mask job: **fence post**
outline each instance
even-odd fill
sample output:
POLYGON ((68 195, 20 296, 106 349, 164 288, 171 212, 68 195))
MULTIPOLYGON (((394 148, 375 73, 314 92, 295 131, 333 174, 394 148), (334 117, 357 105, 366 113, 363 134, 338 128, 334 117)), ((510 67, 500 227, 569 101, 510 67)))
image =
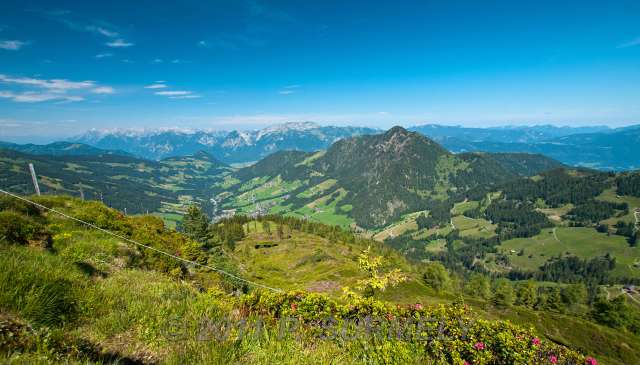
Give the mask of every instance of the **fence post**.
POLYGON ((31 163, 28 164, 33 184, 37 195, 40 196, 41 194, 37 179, 36 173, 35 172, 34 165, 31 163))

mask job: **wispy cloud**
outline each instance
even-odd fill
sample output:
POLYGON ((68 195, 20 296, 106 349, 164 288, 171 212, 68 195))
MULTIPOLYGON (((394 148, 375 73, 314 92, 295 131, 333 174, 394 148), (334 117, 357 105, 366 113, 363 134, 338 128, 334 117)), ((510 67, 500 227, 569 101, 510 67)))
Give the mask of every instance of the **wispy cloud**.
POLYGON ((112 57, 114 55, 111 53, 103 53, 95 55, 95 58, 101 59, 102 58, 112 57))
POLYGON ((201 98, 201 95, 195 94, 191 91, 181 90, 167 90, 165 91, 158 91, 154 93, 156 95, 169 97, 167 98, 171 99, 190 99, 201 98))
POLYGON ((114 25, 99 19, 91 19, 68 10, 35 10, 35 12, 40 14, 46 18, 62 24, 71 30, 91 33, 114 40, 107 43, 107 45, 112 44, 117 44, 110 47, 124 47, 118 44, 127 44, 126 48, 135 44, 125 41, 122 36, 121 31, 114 25))
POLYGON ((244 34, 233 34, 223 33, 218 35, 215 39, 209 40, 202 40, 197 43, 198 46, 206 48, 211 48, 233 50, 249 47, 254 48, 266 46, 267 42, 259 37, 255 37, 244 34))
POLYGON ((149 89, 158 89, 167 88, 167 85, 163 83, 158 82, 153 84, 145 86, 144 88, 149 89))
POLYGON ((115 93, 115 89, 109 86, 100 86, 102 87, 98 87, 91 90, 92 93, 99 94, 111 94, 115 93))
POLYGON ((632 40, 621 44, 616 47, 618 48, 623 48, 632 47, 640 45, 640 37, 638 37, 632 40))
POLYGON ((0 42, 0 49, 9 50, 19 50, 25 46, 29 44, 29 42, 17 40, 3 40, 1 41, 0 42))
POLYGON ((190 91, 160 91, 153 93, 157 95, 168 96, 182 96, 192 94, 192 92, 190 91))
POLYGON ((55 92, 63 92, 69 90, 90 88, 95 86, 95 82, 90 80, 84 81, 72 81, 65 79, 40 79, 24 77, 11 77, 0 73, 0 82, 34 86, 49 89, 55 92))
POLYGON ((163 60, 159 58, 156 58, 154 59, 150 62, 157 64, 165 62, 163 60))
POLYGON ((290 85, 283 87, 283 89, 278 92, 281 95, 287 95, 294 94, 300 87, 300 85, 294 84, 295 85, 290 85))
POLYGON ((128 42, 122 39, 115 39, 115 40, 105 43, 105 45, 106 45, 113 48, 125 48, 130 47, 134 45, 134 43, 128 42))
POLYGON ((97 94, 112 94, 116 91, 110 86, 99 85, 94 81, 89 80, 79 81, 75 81, 64 79, 43 79, 27 77, 17 77, 0 74, 0 83, 10 85, 15 90, 3 90, 0 94, 0 98, 9 99, 16 102, 26 102, 61 101, 67 102, 84 100, 86 95, 90 93, 97 94))
POLYGON ((57 100, 60 101, 80 101, 85 99, 81 96, 72 96, 61 94, 46 92, 38 92, 30 91, 26 92, 18 93, 11 91, 0 91, 0 98, 10 99, 15 102, 32 103, 57 100))
POLYGON ((169 99, 188 99, 201 98, 201 96, 199 95, 194 94, 190 94, 188 95, 170 96, 169 95, 169 99))

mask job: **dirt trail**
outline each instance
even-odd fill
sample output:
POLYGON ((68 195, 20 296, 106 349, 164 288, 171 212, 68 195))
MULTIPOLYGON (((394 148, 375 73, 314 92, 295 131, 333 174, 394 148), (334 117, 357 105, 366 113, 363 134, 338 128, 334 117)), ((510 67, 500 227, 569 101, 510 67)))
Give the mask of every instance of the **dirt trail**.
POLYGON ((558 239, 556 232, 557 228, 553 228, 552 233, 553 231, 553 235, 556 241, 560 243, 562 242, 558 239))

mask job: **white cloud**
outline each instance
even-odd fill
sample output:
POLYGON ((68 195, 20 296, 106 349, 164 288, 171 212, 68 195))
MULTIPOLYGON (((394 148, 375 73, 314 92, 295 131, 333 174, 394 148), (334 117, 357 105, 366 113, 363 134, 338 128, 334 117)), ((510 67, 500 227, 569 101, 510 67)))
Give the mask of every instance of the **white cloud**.
POLYGON ((211 46, 207 41, 203 40, 202 40, 197 43, 198 46, 206 48, 210 48, 211 46))
POLYGON ((115 48, 123 48, 130 47, 134 45, 134 43, 128 42, 122 39, 115 39, 115 40, 105 43, 107 46, 115 48))
POLYGON ((100 34, 106 37, 113 38, 118 37, 119 33, 115 31, 104 28, 104 27, 90 25, 86 27, 86 30, 100 34))
POLYGON ((10 83, 22 85, 34 86, 49 89, 55 92, 62 92, 69 90, 86 89, 95 86, 95 82, 90 80, 86 81, 72 81, 64 79, 49 79, 51 80, 20 77, 11 77, 1 74, 0 75, 0 82, 10 83))
POLYGON ((95 58, 101 59, 102 58, 111 57, 114 55, 111 53, 103 53, 95 55, 95 58))
POLYGON ((109 86, 101 86, 103 87, 98 87, 91 90, 92 93, 99 94, 111 94, 115 93, 115 89, 109 86))
POLYGON ((152 59, 152 63, 157 63, 155 64, 159 63, 161 63, 165 62, 161 59, 157 58, 153 60, 152 59))
POLYGON ((0 98, 4 98, 9 99, 15 102, 31 103, 56 100, 61 101, 80 101, 85 99, 81 96, 71 96, 63 94, 50 93, 44 92, 45 93, 31 91, 19 93, 15 93, 11 91, 0 91, 0 98))
POLYGON ((153 93, 157 95, 168 96, 179 96, 192 94, 192 92, 190 91, 161 91, 153 93))
POLYGON ((87 93, 100 94, 112 94, 116 91, 110 86, 97 85, 95 81, 88 80, 82 81, 73 81, 65 79, 44 79, 25 77, 16 77, 0 74, 0 83, 12 85, 18 90, 5 90, 0 93, 1 98, 9 99, 16 102, 28 102, 26 103, 49 101, 58 101, 67 102, 84 100, 87 93))
POLYGON ((18 50, 25 46, 29 44, 29 42, 22 41, 18 40, 2 40, 4 41, 0 41, 0 49, 9 50, 18 50))
POLYGON ((169 96, 169 99, 188 99, 201 98, 201 96, 200 95, 190 94, 189 95, 171 96, 169 96))
POLYGON ((618 45, 617 49, 618 48, 624 48, 636 46, 640 45, 640 37, 638 37, 628 42, 618 45))
POLYGON ((160 89, 165 88, 168 86, 162 83, 159 82, 157 83, 145 86, 144 88, 149 89, 160 89))
POLYGON ((288 85, 283 87, 283 89, 278 92, 281 95, 287 95, 294 94, 301 86, 297 84, 292 84, 294 85, 288 85))

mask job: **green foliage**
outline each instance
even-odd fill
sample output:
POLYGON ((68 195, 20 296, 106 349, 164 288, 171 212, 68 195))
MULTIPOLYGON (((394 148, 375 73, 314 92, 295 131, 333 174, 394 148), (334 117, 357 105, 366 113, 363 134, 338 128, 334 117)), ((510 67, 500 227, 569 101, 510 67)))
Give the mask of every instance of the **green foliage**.
MULTIPOLYGON (((356 287, 362 294, 364 297, 369 298, 373 297, 376 291, 384 291, 389 287, 394 287, 407 280, 407 277, 397 268, 385 273, 380 272, 383 258, 382 256, 370 256, 371 247, 369 247, 358 256, 359 268, 366 274, 366 278, 358 280, 356 287)), ((347 287, 343 289, 346 295, 350 297, 358 296, 347 287)))
POLYGON ((474 320, 468 308, 462 305, 427 307, 419 305, 395 306, 369 299, 355 299, 345 304, 339 304, 322 295, 297 292, 274 294, 262 292, 257 292, 242 298, 244 310, 249 313, 279 317, 293 316, 312 326, 319 335, 323 335, 323 329, 317 325, 331 318, 339 325, 351 323, 357 319, 372 318, 375 324, 383 329, 384 333, 400 322, 406 325, 404 336, 397 338, 383 336, 364 338, 358 348, 367 349, 366 357, 378 359, 371 363, 402 363, 411 357, 410 352, 427 355, 422 361, 429 359, 438 363, 452 363, 461 364, 465 361, 476 364, 489 364, 538 363, 550 354, 557 356, 559 364, 581 363, 585 360, 581 355, 550 342, 540 341, 532 332, 513 325, 509 322, 474 320), (424 326, 411 326, 422 319, 424 326), (371 353, 372 347, 376 347, 378 351, 371 353))
POLYGON ((206 214, 204 214, 198 205, 193 204, 189 206, 189 207, 186 213, 183 218, 182 225, 183 232, 192 239, 200 242, 204 242, 207 238, 208 232, 209 219, 206 214))
POLYGON ((597 322, 613 328, 626 329, 637 334, 640 334, 640 310, 628 304, 625 295, 621 295, 609 300, 603 297, 597 298, 590 314, 597 322))
POLYGON ((493 304, 499 307, 506 307, 510 306, 514 303, 515 295, 514 291, 513 286, 509 280, 505 279, 499 279, 494 282, 493 288, 493 295, 492 300, 493 304))
POLYGON ((640 197, 640 171, 626 173, 621 175, 616 179, 617 191, 620 195, 628 195, 638 197, 640 197))
POLYGON ((538 288, 535 282, 528 280, 517 283, 515 289, 515 304, 531 308, 536 304, 538 295, 538 288))
POLYGON ((0 211, 0 242, 5 241, 14 244, 25 244, 36 237, 44 235, 44 227, 30 218, 14 211, 0 211))
POLYGON ((451 280, 447 271, 443 265, 439 262, 431 262, 426 264, 424 270, 423 279, 426 284, 432 288, 437 292, 441 292, 448 289, 451 284, 451 280))
POLYGON ((486 300, 491 297, 491 283, 489 279, 484 275, 479 273, 473 273, 470 277, 464 284, 464 290, 467 295, 480 298, 486 300))

